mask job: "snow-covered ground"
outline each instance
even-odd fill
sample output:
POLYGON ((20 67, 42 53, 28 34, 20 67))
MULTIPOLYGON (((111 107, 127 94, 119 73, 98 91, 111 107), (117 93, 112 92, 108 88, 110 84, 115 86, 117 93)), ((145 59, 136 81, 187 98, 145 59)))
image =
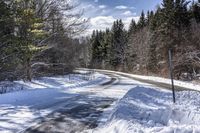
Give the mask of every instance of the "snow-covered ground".
MULTIPOLYGON (((126 77, 124 80, 125 81, 132 85, 133 88, 122 98, 109 109, 103 113, 108 118, 106 123, 91 131, 97 133, 131 133, 135 132, 142 133, 155 133, 159 132, 164 133, 200 133, 200 126, 199 128, 200 120, 200 86, 195 84, 181 81, 175 81, 175 84, 179 86, 198 91, 184 91, 176 92, 176 101, 175 105, 172 101, 172 95, 171 91, 166 89, 157 87, 153 85, 147 84, 132 80, 126 77)), ((122 73, 118 72, 113 73, 126 75, 130 77, 135 77, 148 80, 170 84, 170 80, 158 77, 142 76, 122 73)))
POLYGON ((51 113, 57 109, 64 104, 66 104, 67 99, 78 96, 78 93, 70 93, 69 90, 80 89, 80 88, 89 87, 109 81, 110 77, 100 74, 96 73, 88 77, 84 75, 80 74, 64 76, 52 77, 46 77, 30 82, 17 81, 13 83, 9 86, 6 86, 9 93, 1 94, 0 97, 0 133, 15 133, 23 130, 37 123, 41 120, 39 118, 43 117, 51 113), (23 90, 20 89, 23 88, 23 90))
POLYGON ((192 91, 184 91, 176 93, 176 99, 177 101, 174 105, 172 102, 172 96, 171 91, 160 89, 162 88, 157 88, 153 86, 145 85, 139 85, 130 90, 121 100, 112 107, 109 117, 108 121, 104 124, 93 130, 88 132, 99 133, 158 133, 200 133, 200 93, 192 91))
MULTIPOLYGON (((104 112, 98 121, 99 121, 99 126, 92 130, 88 130, 88 132, 101 133, 152 133, 156 132, 169 133, 200 133, 200 129, 199 125, 200 121, 200 93, 192 91, 184 91, 176 93, 176 104, 172 104, 172 96, 171 91, 160 88, 150 84, 144 83, 125 77, 113 74, 112 78, 115 77, 115 79, 111 84, 103 85, 112 80, 111 77, 101 74, 95 72, 92 76, 82 76, 85 74, 53 77, 46 77, 30 82, 16 81, 10 89, 9 93, 1 94, 0 97, 0 133, 14 133, 22 131, 29 127, 37 124, 42 119, 38 119, 44 117, 53 112, 60 109, 64 105, 75 103, 70 100, 76 100, 81 95, 88 95, 91 97, 100 99, 107 98, 115 99, 115 101, 110 107, 103 110, 104 112), (23 90, 19 89, 23 87, 23 90)), ((197 88, 192 88, 193 84, 185 83, 185 87, 193 90, 197 88)), ((76 102, 88 102, 81 98, 81 101, 76 102)), ((180 83, 184 86, 184 81, 180 83)), ((80 71, 81 73, 85 73, 85 71, 80 71)), ((128 74, 129 78, 132 75, 128 74)), ((143 77, 147 79, 150 77, 143 77)))

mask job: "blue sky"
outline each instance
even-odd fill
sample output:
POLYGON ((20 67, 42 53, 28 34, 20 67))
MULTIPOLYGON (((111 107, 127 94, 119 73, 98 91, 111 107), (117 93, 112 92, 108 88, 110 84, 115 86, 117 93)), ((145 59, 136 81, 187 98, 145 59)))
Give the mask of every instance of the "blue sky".
POLYGON ((143 9, 146 13, 149 10, 155 10, 158 4, 159 6, 162 0, 79 0, 77 1, 80 5, 80 9, 84 9, 84 17, 86 18, 90 18, 88 33, 90 33, 95 29, 103 30, 108 27, 112 27, 111 26, 114 20, 118 19, 122 19, 124 21, 125 25, 126 29, 127 28, 131 20, 131 19, 135 19, 137 22, 142 11, 143 9))

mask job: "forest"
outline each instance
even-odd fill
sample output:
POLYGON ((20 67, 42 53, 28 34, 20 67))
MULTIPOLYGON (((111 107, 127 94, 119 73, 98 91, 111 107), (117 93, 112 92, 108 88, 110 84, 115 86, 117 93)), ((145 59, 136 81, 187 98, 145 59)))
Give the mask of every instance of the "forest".
POLYGON ((104 30, 94 30, 91 36, 87 37, 80 37, 88 27, 88 23, 89 19, 84 19, 83 14, 85 12, 76 5, 72 5, 69 1, 57 0, 0 0, 0 80, 15 80, 22 79, 30 82, 32 78, 44 76, 61 75, 69 73, 75 68, 81 67, 113 70, 145 75, 156 75, 166 77, 168 76, 168 51, 171 50, 173 55, 174 74, 176 79, 197 79, 200 75, 200 0, 191 2, 186 0, 163 0, 162 4, 157 7, 155 11, 142 12, 138 23, 133 19, 130 24, 129 29, 125 29, 125 25, 121 19, 116 20, 111 27, 104 30))
POLYGON ((65 74, 71 72, 76 65, 77 61, 76 61, 79 51, 81 47, 78 39, 74 39, 73 37, 81 33, 87 27, 86 22, 88 21, 82 18, 82 10, 77 10, 77 5, 71 5, 69 1, 57 0, 1 0, 0 3, 0 71, 0 80, 13 80, 22 79, 28 81, 35 77, 56 75, 61 74, 65 74))
POLYGON ((198 79, 200 72, 200 0, 191 2, 186 0, 163 0, 161 5, 159 5, 155 11, 149 11, 146 13, 142 12, 139 21, 132 20, 128 30, 126 30, 122 20, 116 20, 113 24, 112 28, 105 31, 94 30, 90 41, 91 53, 90 51, 91 58, 89 67, 94 68, 108 69, 128 72, 145 75, 155 75, 159 76, 168 77, 168 66, 169 62, 168 51, 171 50, 173 57, 173 67, 175 78, 178 79, 186 80, 198 79))

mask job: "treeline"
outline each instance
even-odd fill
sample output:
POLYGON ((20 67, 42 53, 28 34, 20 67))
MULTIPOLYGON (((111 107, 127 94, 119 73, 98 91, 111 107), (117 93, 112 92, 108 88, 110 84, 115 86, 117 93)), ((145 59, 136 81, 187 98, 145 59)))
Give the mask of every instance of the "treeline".
POLYGON ((68 1, 58 0, 0 0, 0 80, 14 80, 19 79, 30 80, 34 77, 48 75, 60 74, 64 74, 71 71, 76 65, 78 57, 79 57, 78 52, 81 48, 80 45, 80 41, 76 39, 72 39, 72 37, 76 36, 86 28, 86 20, 82 20, 82 11, 73 10, 77 7, 72 5, 68 1))
POLYGON ((105 31, 94 31, 90 40, 91 47, 90 50, 91 58, 90 67, 117 70, 126 71, 143 74, 154 74, 164 76, 168 76, 168 50, 171 49, 173 54, 173 58, 174 70, 176 78, 180 78, 182 74, 186 74, 192 77, 196 77, 200 72, 200 0, 191 3, 186 0, 163 0, 162 5, 158 7, 156 11, 149 11, 145 14, 143 11, 137 24, 134 20, 132 20, 128 30, 125 30, 122 20, 116 20, 113 24, 112 28, 105 31))

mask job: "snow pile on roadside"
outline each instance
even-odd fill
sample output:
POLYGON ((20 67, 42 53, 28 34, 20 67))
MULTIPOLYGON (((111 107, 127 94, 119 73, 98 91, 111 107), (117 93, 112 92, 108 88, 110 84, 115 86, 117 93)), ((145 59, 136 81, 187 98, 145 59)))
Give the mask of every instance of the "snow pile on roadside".
POLYGON ((131 133, 135 132, 142 133, 150 132, 175 133, 173 132, 180 133, 188 133, 193 132, 197 133, 200 132, 200 126, 199 128, 200 118, 200 93, 191 91, 177 92, 176 96, 177 100, 177 104, 172 104, 172 96, 170 91, 141 87, 137 87, 130 90, 119 102, 115 107, 112 114, 109 119, 106 125, 100 127, 94 130, 95 133, 131 133))

